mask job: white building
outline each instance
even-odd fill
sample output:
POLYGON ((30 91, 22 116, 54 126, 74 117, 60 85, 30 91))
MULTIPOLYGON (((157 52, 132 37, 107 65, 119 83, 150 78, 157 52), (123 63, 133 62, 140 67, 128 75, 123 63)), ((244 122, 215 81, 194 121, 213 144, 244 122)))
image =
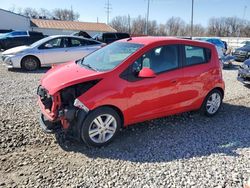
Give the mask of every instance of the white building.
POLYGON ((3 9, 0 9, 0 29, 4 29, 9 30, 9 29, 16 30, 29 30, 30 28, 30 18, 17 14, 14 13, 3 9))
POLYGON ((104 23, 100 23, 72 21, 53 20, 43 19, 33 19, 2 9, 0 9, 0 30, 10 30, 8 29, 17 30, 22 30, 37 31, 41 32, 45 35, 65 35, 73 33, 73 32, 84 31, 88 33, 93 36, 94 35, 98 33, 107 32, 115 32, 117 31, 110 26, 104 23))

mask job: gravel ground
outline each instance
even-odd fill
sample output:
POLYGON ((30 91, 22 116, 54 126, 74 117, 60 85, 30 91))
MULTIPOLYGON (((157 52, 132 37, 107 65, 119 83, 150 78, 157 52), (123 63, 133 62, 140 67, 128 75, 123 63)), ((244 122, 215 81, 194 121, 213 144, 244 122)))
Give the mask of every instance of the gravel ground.
POLYGON ((38 119, 39 109, 36 102, 36 89, 40 79, 46 69, 32 73, 26 73, 19 70, 7 71, 4 66, 0 66, 0 187, 133 187, 231 187, 235 188, 242 187, 250 177, 250 89, 244 86, 236 80, 237 72, 237 66, 229 70, 223 70, 226 87, 224 103, 220 112, 214 118, 207 118, 195 112, 163 118, 139 124, 123 130, 115 141, 106 147, 97 149, 87 147, 78 143, 43 133, 39 128, 38 119))

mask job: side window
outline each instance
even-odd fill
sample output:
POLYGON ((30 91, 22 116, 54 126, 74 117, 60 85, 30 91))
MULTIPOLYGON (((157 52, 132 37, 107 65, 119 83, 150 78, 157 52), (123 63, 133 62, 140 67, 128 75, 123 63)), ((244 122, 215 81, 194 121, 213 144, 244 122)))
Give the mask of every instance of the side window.
POLYGON ((56 38, 54 39, 53 39, 49 41, 48 41, 45 43, 40 47, 38 48, 42 49, 46 49, 57 48, 63 48, 64 46, 63 38, 56 38))
POLYGON ((83 46, 87 45, 87 42, 86 41, 81 39, 71 38, 71 47, 76 47, 83 46))
POLYGON ((138 72, 140 70, 144 67, 147 67, 152 69, 155 73, 159 73, 170 70, 178 68, 178 61, 179 63, 178 54, 178 45, 168 45, 166 46, 158 47, 153 49, 146 53, 134 63, 133 68, 132 68, 134 72, 138 72))
POLYGON ((208 59, 209 61, 211 55, 209 54, 211 53, 209 49, 204 48, 195 46, 185 46, 185 57, 186 61, 185 61, 187 66, 191 65, 200 64, 208 62, 208 59))

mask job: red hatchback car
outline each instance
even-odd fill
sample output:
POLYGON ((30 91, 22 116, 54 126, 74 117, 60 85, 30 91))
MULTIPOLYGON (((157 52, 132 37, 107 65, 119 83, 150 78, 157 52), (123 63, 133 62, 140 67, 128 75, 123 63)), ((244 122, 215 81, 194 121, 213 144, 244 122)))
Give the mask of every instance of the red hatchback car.
POLYGON ((200 110, 208 116, 212 116, 217 113, 221 105, 224 94, 224 83, 218 55, 215 46, 210 43, 175 38, 161 37, 139 37, 126 39, 110 44, 78 61, 60 65, 48 71, 42 79, 37 91, 39 98, 39 105, 42 111, 40 121, 41 127, 47 132, 53 132, 55 129, 62 128, 67 132, 72 134, 89 145, 94 146, 101 146, 110 142, 119 131, 119 129, 135 123, 188 111, 200 110))

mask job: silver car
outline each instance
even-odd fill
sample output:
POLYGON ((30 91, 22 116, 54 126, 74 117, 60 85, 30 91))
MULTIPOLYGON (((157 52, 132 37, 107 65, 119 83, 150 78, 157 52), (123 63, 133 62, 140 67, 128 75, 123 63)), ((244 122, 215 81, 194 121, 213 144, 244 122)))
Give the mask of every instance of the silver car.
POLYGON ((92 52, 100 48, 106 44, 104 44, 93 40, 80 37, 70 36, 56 35, 58 36, 50 36, 40 40, 36 42, 29 46, 21 46, 9 49, 3 52, 0 60, 9 68, 22 68, 26 70, 35 70, 40 67, 49 66, 56 64, 77 60, 82 58, 92 52))

